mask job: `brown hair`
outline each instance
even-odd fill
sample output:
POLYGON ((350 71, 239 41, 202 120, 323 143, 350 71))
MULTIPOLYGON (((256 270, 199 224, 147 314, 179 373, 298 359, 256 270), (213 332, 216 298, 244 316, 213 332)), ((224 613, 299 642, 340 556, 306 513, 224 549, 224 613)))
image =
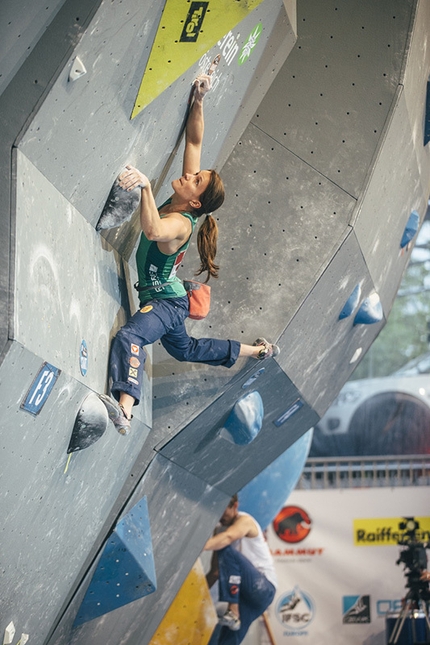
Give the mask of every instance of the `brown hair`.
POLYGON ((218 228, 216 221, 210 214, 220 207, 224 201, 225 193, 223 183, 218 173, 214 170, 210 170, 210 178, 209 183, 206 189, 199 198, 202 207, 194 210, 194 214, 198 217, 207 214, 199 229, 197 237, 197 246, 201 262, 200 267, 195 275, 199 275, 207 270, 207 275, 205 283, 209 282, 210 277, 217 278, 219 267, 214 262, 217 250, 218 228))

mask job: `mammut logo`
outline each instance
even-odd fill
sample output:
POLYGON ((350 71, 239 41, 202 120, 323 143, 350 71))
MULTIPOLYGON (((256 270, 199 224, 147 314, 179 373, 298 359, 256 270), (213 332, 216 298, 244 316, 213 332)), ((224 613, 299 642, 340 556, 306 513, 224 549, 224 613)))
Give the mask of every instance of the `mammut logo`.
POLYGON ((185 22, 180 39, 180 42, 187 42, 194 43, 197 41, 202 25, 209 2, 192 1, 185 22))
POLYGON ((302 541, 309 533, 311 529, 311 520, 308 514, 301 508, 297 506, 285 506, 278 514, 273 522, 273 526, 276 533, 281 540, 290 543, 296 543, 302 541))

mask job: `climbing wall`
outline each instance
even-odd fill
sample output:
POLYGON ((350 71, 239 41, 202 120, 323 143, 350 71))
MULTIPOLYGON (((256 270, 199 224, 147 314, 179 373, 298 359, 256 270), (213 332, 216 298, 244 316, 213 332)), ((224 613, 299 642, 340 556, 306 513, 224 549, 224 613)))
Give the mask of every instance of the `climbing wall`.
MULTIPOLYGON (((63 1, 46 6, 35 2, 34 20, 23 19, 16 4, 7 3, 0 33, 24 38, 11 57, 2 56, 0 183, 4 197, 0 225, 5 243, 1 254, 0 309, 1 332, 0 397, 5 431, 1 435, 4 534, 1 631, 13 620, 18 634, 27 633, 35 645, 65 645, 70 643, 146 645, 152 640, 229 498, 279 457, 319 420, 385 323, 427 205, 430 171, 429 146, 424 144, 427 84, 430 73, 430 54, 427 47, 430 12, 427 0, 329 0, 237 2, 220 11, 203 2, 63 1), (136 215, 120 227, 99 233, 94 229, 113 181, 126 162, 140 167, 157 187, 157 201, 169 195, 171 180, 181 174, 181 148, 160 186, 159 179, 177 139, 193 79, 221 54, 211 92, 205 100, 206 123, 203 166, 220 169, 228 192, 225 204, 216 215, 220 229, 219 251, 220 277, 212 287, 212 311, 206 320, 186 323, 191 334, 253 342, 259 335, 278 342, 282 354, 263 363, 242 359, 230 370, 175 362, 158 343, 148 350, 142 405, 135 411, 132 434, 123 438, 108 421, 89 446, 67 454, 76 419, 97 393, 108 390, 106 367, 111 338, 136 307, 134 253, 139 230, 136 215), (400 245, 412 213, 417 214, 409 244, 400 245)), ((190 278, 198 264, 193 245, 180 272, 190 278)))
MULTIPOLYGON (((167 59, 154 60, 160 36, 169 47, 173 36, 164 33, 166 15, 171 30, 194 26, 187 2, 143 3, 80 2, 71 0, 46 6, 37 2, 25 18, 13 2, 2 7, 1 42, 15 44, 1 59, 0 111, 3 123, 1 183, 5 197, 1 221, 3 235, 1 301, 1 396, 5 427, 14 428, 2 437, 2 452, 9 457, 2 465, 3 514, 7 540, 2 542, 5 591, 0 630, 13 621, 17 632, 29 634, 34 643, 45 643, 53 633, 68 641, 70 628, 100 617, 107 611, 153 592, 162 581, 165 601, 153 618, 154 630, 194 560, 184 558, 177 577, 156 572, 153 555, 142 561, 134 556, 134 546, 120 532, 122 511, 137 521, 140 499, 134 497, 131 510, 127 505, 134 488, 154 456, 156 444, 166 436, 166 428, 152 426, 152 350, 148 348, 142 402, 134 414, 132 435, 121 437, 91 397, 108 390, 107 361, 111 338, 138 305, 132 286, 137 278, 132 257, 137 237, 135 220, 114 231, 99 233, 94 229, 114 177, 128 161, 137 164, 156 182, 175 143, 194 78, 208 68, 215 55, 222 54, 211 97, 207 102, 206 164, 215 165, 221 150, 227 157, 236 142, 229 133, 243 130, 295 42, 295 32, 283 2, 236 2, 231 11, 213 11, 194 48, 191 31, 187 30, 189 60, 174 51, 167 59), (119 576, 110 570, 112 558, 104 554, 116 533, 129 556, 119 576), (136 111, 142 89, 155 65, 158 70, 149 102, 136 111), (106 600, 89 602, 105 584, 123 587, 106 600), (63 615, 73 598, 86 601, 69 624, 63 615), (124 590, 125 580, 139 578, 139 594, 130 597, 124 590), (174 73, 160 89, 157 85, 170 59, 174 73), (40 584, 56 593, 37 593, 40 584), (90 582, 93 570, 100 585, 90 582)), ((145 514, 138 528, 127 523, 139 542, 150 535, 154 517, 145 514)), ((170 180, 181 173, 181 151, 159 193, 168 195, 170 180)), ((177 522, 187 511, 187 504, 179 504, 177 522)), ((225 495, 216 489, 209 496, 219 502, 225 495)))

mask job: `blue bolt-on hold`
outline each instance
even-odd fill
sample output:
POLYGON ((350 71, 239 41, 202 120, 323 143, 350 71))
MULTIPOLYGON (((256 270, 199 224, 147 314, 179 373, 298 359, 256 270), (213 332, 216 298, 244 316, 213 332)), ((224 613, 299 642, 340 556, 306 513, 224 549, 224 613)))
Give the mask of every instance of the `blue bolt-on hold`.
POLYGON ((359 283, 354 289, 345 304, 339 315, 339 321, 350 316, 358 305, 361 295, 361 286, 359 283))
POLYGON ((156 591, 156 578, 152 546, 148 508, 145 496, 120 521, 107 541, 74 623, 74 627, 107 613, 156 591))
POLYGON ((379 295, 375 292, 365 299, 360 306, 354 319, 354 325, 361 324, 371 324, 382 321, 383 315, 383 310, 379 295))
POLYGON ((260 395, 256 390, 239 398, 235 404, 220 433, 223 438, 237 445, 245 445, 251 443, 261 430, 264 413, 264 408, 262 399, 260 395))
POLYGON ((419 224, 419 215, 417 211, 412 211, 408 219, 400 244, 400 248, 404 248, 413 238, 416 234, 418 230, 419 224))
POLYGON ((430 79, 427 83, 426 104, 425 116, 424 135, 424 145, 425 147, 430 140, 430 79))

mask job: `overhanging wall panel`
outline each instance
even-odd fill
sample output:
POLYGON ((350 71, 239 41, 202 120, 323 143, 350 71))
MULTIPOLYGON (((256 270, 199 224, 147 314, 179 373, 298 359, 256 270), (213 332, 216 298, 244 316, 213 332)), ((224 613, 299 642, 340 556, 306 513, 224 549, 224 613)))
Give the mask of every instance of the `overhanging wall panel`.
POLYGON ((423 146, 423 132, 426 104, 426 91, 430 67, 430 43, 427 32, 430 21, 430 3, 425 0, 420 0, 417 5, 414 23, 414 28, 411 38, 410 48, 408 54, 408 63, 405 67, 403 82, 404 86, 404 93, 412 134, 424 195, 430 194, 430 145, 423 146))
POLYGON ((365 193, 357 213, 354 229, 375 287, 386 310, 391 307, 410 253, 406 251, 401 252, 400 244, 405 226, 412 211, 416 210, 423 215, 426 210, 426 198, 423 194, 414 143, 403 89, 400 85, 392 115, 365 193), (390 236, 385 233, 387 226, 390 230, 390 236))
POLYGON ((339 321, 339 315, 344 305, 355 288, 359 284, 361 288, 360 304, 373 290, 374 286, 365 263, 355 235, 352 230, 324 273, 320 278, 280 339, 281 353, 277 360, 298 389, 318 414, 322 416, 352 372, 357 363, 350 363, 359 347, 364 354, 379 332, 385 321, 368 326, 362 325, 353 326, 354 318, 358 305, 350 317, 339 321))
POLYGON ((250 359, 247 371, 228 388, 223 395, 209 406, 167 444, 158 448, 161 454, 196 476, 230 495, 234 494, 289 447, 293 442, 320 419, 309 406, 273 358, 260 362, 250 359), (218 434, 237 400, 242 396, 256 390, 262 398, 265 413, 262 428, 256 438, 249 445, 235 445, 218 434), (274 424, 298 399, 303 404, 301 408, 279 427, 274 424), (243 388, 249 377, 258 372, 262 367, 265 371, 251 384, 243 388))

